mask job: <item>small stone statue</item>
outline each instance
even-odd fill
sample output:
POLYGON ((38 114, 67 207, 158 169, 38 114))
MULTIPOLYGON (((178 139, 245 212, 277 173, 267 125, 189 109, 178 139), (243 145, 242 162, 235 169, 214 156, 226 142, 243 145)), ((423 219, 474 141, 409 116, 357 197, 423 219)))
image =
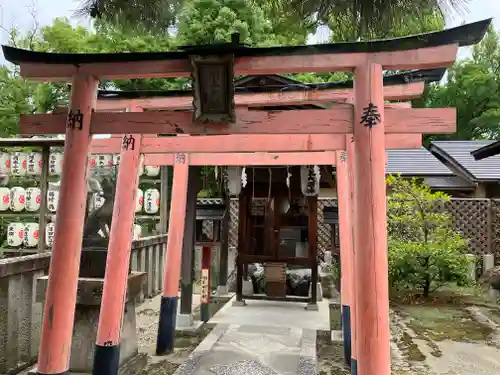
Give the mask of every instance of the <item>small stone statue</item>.
POLYGON ((88 180, 88 185, 87 208, 83 234, 82 249, 82 256, 80 264, 80 277, 84 277, 103 278, 105 273, 106 261, 109 239, 109 232, 111 225, 116 182, 113 173, 106 172, 105 175, 95 176, 88 180), (95 194, 99 194, 104 200, 103 206, 95 209, 92 209, 95 194))

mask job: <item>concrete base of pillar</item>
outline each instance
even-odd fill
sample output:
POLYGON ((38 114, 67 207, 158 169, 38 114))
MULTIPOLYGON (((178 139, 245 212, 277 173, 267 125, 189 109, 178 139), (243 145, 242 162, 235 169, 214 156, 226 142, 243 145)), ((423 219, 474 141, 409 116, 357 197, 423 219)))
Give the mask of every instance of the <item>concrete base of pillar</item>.
MULTIPOLYGON (((97 332, 104 279, 90 278, 78 278, 78 284, 77 301, 75 314, 69 373, 92 373, 97 332)), ((124 313, 120 345, 120 367, 125 366, 138 355, 138 346, 136 330, 136 319, 135 298, 140 294, 146 274, 137 272, 129 274, 127 300, 124 313)), ((45 276, 37 279, 36 292, 36 302, 43 302, 49 277, 45 276)))
POLYGON ((189 327, 193 325, 193 315, 191 314, 179 314, 177 315, 176 324, 176 329, 181 329, 184 327, 189 327))
POLYGON ((343 335, 341 330, 332 330, 331 333, 331 341, 337 343, 344 343, 344 340, 343 335))
MULTIPOLYGON (((316 285, 316 302, 321 302, 323 299, 323 290, 321 282, 318 282, 316 285)), ((310 298, 312 294, 311 289, 312 285, 310 285, 309 290, 309 296, 310 298)))
POLYGON ((228 286, 226 285, 219 285, 217 286, 216 295, 219 296, 224 296, 228 294, 228 286))
POLYGON ((242 292, 243 296, 252 296, 254 293, 253 284, 251 280, 243 280, 242 285, 242 292))
POLYGON ((194 320, 192 315, 190 314, 179 314, 178 316, 177 314, 176 327, 176 331, 179 331, 184 333, 197 332, 204 324, 203 322, 194 320))
POLYGON ((232 304, 232 306, 237 307, 241 307, 246 306, 246 304, 245 300, 241 300, 241 301, 234 300, 232 304))

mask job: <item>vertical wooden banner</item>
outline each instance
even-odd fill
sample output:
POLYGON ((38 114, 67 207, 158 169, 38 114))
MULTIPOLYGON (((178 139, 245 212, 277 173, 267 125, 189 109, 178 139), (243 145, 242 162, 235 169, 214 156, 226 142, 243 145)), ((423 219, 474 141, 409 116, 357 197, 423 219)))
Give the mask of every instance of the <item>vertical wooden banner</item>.
POLYGON ((357 329, 358 357, 357 370, 360 375, 390 375, 390 349, 387 239, 387 220, 385 172, 385 146, 383 81, 382 66, 370 62, 355 69, 355 115, 354 120, 355 158, 355 254, 354 258, 357 315, 356 320, 357 329))
POLYGON ((202 248, 201 283, 201 298, 200 315, 201 321, 206 322, 210 319, 210 313, 209 309, 211 289, 210 284, 211 253, 212 249, 211 246, 204 245, 202 248))

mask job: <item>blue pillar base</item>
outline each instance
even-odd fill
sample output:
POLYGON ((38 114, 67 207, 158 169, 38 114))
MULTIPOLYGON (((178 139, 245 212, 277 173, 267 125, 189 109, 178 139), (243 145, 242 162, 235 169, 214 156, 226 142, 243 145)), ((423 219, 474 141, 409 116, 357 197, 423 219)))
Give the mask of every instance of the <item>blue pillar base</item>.
POLYGON ((357 360, 353 358, 351 360, 351 374, 353 375, 357 375, 358 371, 357 366, 357 360))
POLYGON ((178 296, 173 297, 162 297, 161 301, 159 321, 157 341, 156 351, 156 355, 165 355, 173 352, 174 348, 174 344, 176 321, 177 306, 178 302, 178 296))
POLYGON ((345 362, 348 366, 352 367, 351 360, 351 355, 352 351, 351 346, 352 346, 351 339, 351 321, 350 306, 346 305, 342 305, 342 309, 341 322, 343 335, 344 345, 344 356, 345 362))
POLYGON ((106 346, 96 345, 95 349, 93 366, 92 375, 117 375, 119 370, 120 346, 118 345, 110 346, 106 346))

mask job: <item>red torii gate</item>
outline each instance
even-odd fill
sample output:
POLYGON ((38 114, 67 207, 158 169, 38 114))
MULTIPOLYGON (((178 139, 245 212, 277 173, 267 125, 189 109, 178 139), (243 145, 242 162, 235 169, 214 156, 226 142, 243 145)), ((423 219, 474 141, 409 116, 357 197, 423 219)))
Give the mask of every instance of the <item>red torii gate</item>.
MULTIPOLYGON (((52 115, 53 124, 43 115, 31 116, 31 125, 39 124, 38 133, 44 134, 62 130, 66 133, 65 151, 58 217, 66 226, 56 226, 55 238, 46 300, 38 369, 39 374, 67 374, 72 330, 84 212, 85 176, 87 154, 91 133, 177 133, 179 128, 186 133, 217 134, 244 133, 226 136, 225 152, 241 151, 233 147, 245 145, 247 151, 335 151, 351 147, 344 134, 354 134, 353 152, 354 172, 354 263, 356 286, 356 308, 364 316, 357 319, 359 374, 389 375, 390 371, 385 178, 385 133, 425 133, 453 131, 453 113, 443 110, 443 120, 437 112, 430 116, 437 126, 429 125, 429 109, 421 110, 427 120, 418 121, 419 114, 410 109, 412 126, 421 126, 418 130, 401 123, 406 116, 395 109, 384 110, 382 69, 412 69, 424 66, 428 68, 450 65, 455 60, 458 46, 472 44, 482 37, 490 21, 484 21, 446 31, 420 36, 404 38, 404 42, 381 41, 316 46, 312 56, 309 46, 261 49, 237 47, 232 53, 235 57, 234 74, 294 73, 298 72, 347 70, 355 73, 355 106, 342 115, 338 109, 327 110, 321 115, 312 111, 295 111, 296 116, 251 114, 252 111, 236 111, 236 123, 230 126, 200 125, 179 113, 93 113, 98 79, 135 78, 191 75, 190 56, 194 51, 178 52, 171 55, 164 53, 86 55, 38 53, 3 47, 6 59, 20 65, 23 77, 47 80, 64 79, 73 81, 70 108, 67 120, 58 121, 58 115, 52 115), (264 140, 266 133, 284 133, 279 135, 268 135, 273 141, 264 140), (398 50, 398 44, 412 49, 398 50), (284 121, 291 121, 284 126, 277 126, 284 121), (178 126, 172 126, 169 121, 176 121, 178 126), (291 135, 286 132, 305 133, 291 135)), ((167 146, 171 152, 195 152, 201 147, 209 153, 208 145, 215 146, 207 136, 142 139, 141 146, 162 153, 167 146)), ((118 370, 119 346, 119 329, 109 333, 107 346, 96 346, 96 361, 103 366, 100 374, 116 374, 118 370)), ((162 313, 176 307, 177 296, 162 299, 162 313)), ((176 166, 182 180, 187 171, 185 162, 176 159, 176 166)), ((185 197, 171 208, 180 215, 186 202, 185 197)), ((114 267, 126 268, 129 264, 108 262, 107 269, 114 267)), ((171 280, 179 282, 179 265, 174 268, 171 280)), ((109 255, 121 253, 119 248, 110 246, 109 255)), ((104 293, 113 294, 113 285, 105 285, 104 293)), ((135 151, 134 147, 125 147, 121 153, 135 151)), ((180 238, 173 230, 174 243, 180 238)))

